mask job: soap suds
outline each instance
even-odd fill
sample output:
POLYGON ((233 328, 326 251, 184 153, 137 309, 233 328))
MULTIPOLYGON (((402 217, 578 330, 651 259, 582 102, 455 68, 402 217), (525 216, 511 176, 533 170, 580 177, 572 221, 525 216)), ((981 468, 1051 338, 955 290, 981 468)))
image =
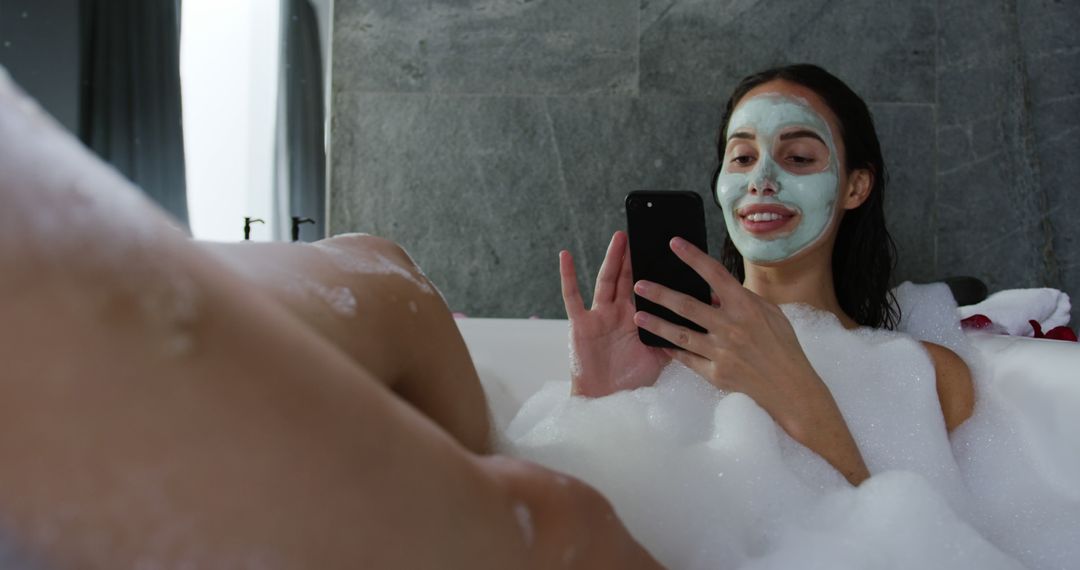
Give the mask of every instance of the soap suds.
MULTIPOLYGON (((1016 412, 999 405, 977 353, 959 327, 955 304, 944 286, 902 288, 898 293, 906 307, 901 331, 845 330, 833 315, 804 306, 783 306, 808 357, 831 391, 873 476, 856 489, 823 459, 788 436, 755 401, 740 393, 723 394, 677 362, 665 369, 656 385, 596 399, 570 397, 567 381, 549 383, 525 403, 502 435, 503 451, 573 475, 598 488, 610 500, 632 533, 666 566, 680 569, 731 568, 1061 568, 1080 560, 1080 502, 1075 493, 1059 492, 1032 458, 1032 444, 1017 428, 1016 412), (980 398, 975 415, 948 438, 936 391, 936 373, 920 339, 947 346, 969 362, 980 398)), ((1057 462, 1058 472, 1080 481, 1073 462, 1057 462)), ((1063 432, 1052 441, 1076 442, 1063 432)), ((1066 406, 1075 411, 1080 405, 1079 395, 1066 406)))
POLYGON ((579 356, 576 351, 573 344, 573 327, 572 322, 568 328, 568 347, 569 369, 572 378, 580 377, 582 371, 582 367, 579 356))
POLYGON ((343 317, 354 317, 357 313, 357 301, 351 290, 343 285, 334 287, 321 284, 313 279, 301 276, 291 276, 281 287, 289 294, 301 299, 312 297, 320 300, 332 311, 336 314, 343 317))

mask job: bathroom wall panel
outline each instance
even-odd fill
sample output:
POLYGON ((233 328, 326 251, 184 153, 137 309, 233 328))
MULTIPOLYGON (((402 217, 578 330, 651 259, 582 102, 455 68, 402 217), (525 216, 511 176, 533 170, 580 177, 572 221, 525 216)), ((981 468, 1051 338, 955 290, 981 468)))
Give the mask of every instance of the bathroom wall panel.
MULTIPOLYGON (((591 285, 613 231, 625 228, 624 198, 628 192, 641 189, 689 190, 699 193, 705 205, 710 251, 718 252, 725 236, 722 214, 711 198, 711 176, 717 161, 715 150, 715 134, 721 111, 719 101, 639 98, 611 100, 591 98, 560 98, 549 101, 554 133, 559 146, 563 169, 574 209, 568 213, 581 225, 581 244, 575 244, 584 255, 591 285)), ((549 215, 566 215, 553 210, 549 215)))
POLYGON ((1072 109, 1058 111, 1062 116, 1074 118, 1070 130, 1060 129, 1058 138, 1042 137, 1038 147, 1041 169, 1041 179, 1047 195, 1049 220, 1053 233, 1052 247, 1056 268, 1060 272, 1061 286, 1070 295, 1076 308, 1073 314, 1080 315, 1080 229, 1080 163, 1080 153, 1076 149, 1076 140, 1080 133, 1075 118, 1080 117, 1080 99, 1069 103, 1072 109))
POLYGON ((934 107, 928 104, 900 104, 879 103, 870 105, 880 141, 888 175, 885 208, 887 226, 897 246, 898 260, 895 277, 897 281, 929 282, 941 277, 934 269, 934 254, 935 242, 933 208, 936 190, 934 171, 929 165, 934 164, 934 107))
POLYGON ((479 316, 503 314, 528 317, 538 305, 552 306, 557 299, 558 281, 555 275, 555 241, 575 230, 565 216, 544 215, 540 206, 559 196, 561 186, 557 159, 540 99, 365 94, 340 102, 334 128, 367 135, 338 141, 335 154, 350 159, 335 161, 333 178, 350 181, 347 191, 335 184, 331 225, 392 238, 402 244, 440 287, 452 309, 479 316))
POLYGON ((1070 289, 1059 268, 1062 255, 1053 245, 1060 240, 1045 219, 1053 217, 1054 205, 1041 150, 1039 130, 1053 132, 1066 116, 1043 117, 1039 101, 1075 81, 1046 72, 1051 58, 1041 57, 1047 51, 1059 50, 1064 35, 1054 31, 1056 16, 1046 10, 1052 3, 1015 0, 961 0, 939 4, 938 103, 938 268, 943 271, 951 267, 986 280, 991 289, 1042 285, 1070 289))
POLYGON ((1057 272, 1061 285, 1070 295, 1076 304, 1080 304, 1080 238, 1076 230, 1080 209, 1080 156, 1076 149, 1076 142, 1080 136, 1080 38, 1075 31, 1080 28, 1080 7, 1074 2, 1046 0, 1018 0, 1017 10, 1020 41, 1029 82, 1029 105, 1032 126, 1030 135, 1034 140, 1039 178, 1045 197, 1049 223, 1053 236, 1050 251, 1044 254, 1055 264, 1047 269, 1050 274, 1057 272))
POLYGON ((775 64, 812 60, 835 72, 865 96, 874 112, 891 177, 886 213, 901 256, 896 278, 926 281, 965 273, 986 280, 992 289, 1050 284, 1080 296, 1080 252, 1070 230, 1080 211, 1075 183, 1080 162, 1070 148, 1080 114, 1076 3, 1047 0, 920 0, 896 2, 741 0, 720 3, 703 0, 601 0, 596 2, 481 0, 409 2, 338 0, 335 8, 334 115, 331 186, 332 231, 370 231, 401 240, 441 285, 453 307, 477 316, 561 316, 554 253, 564 246, 576 251, 584 288, 589 291, 611 231, 623 225, 622 195, 637 187, 691 188, 706 197, 713 250, 724 237, 720 212, 710 205, 707 180, 715 163, 713 139, 724 99, 741 75, 775 64))
POLYGON ((869 101, 933 102, 934 96, 935 1, 877 2, 872 5, 856 0, 810 0, 795 2, 783 0, 743 0, 725 3, 712 0, 641 0, 641 85, 642 93, 726 98, 741 76, 776 65, 803 61, 821 64, 846 80, 869 101))
POLYGON ((1044 233, 1031 188, 1013 183, 1017 176, 1017 165, 1000 154, 1001 160, 976 161, 941 172, 937 176, 938 192, 936 205, 937 271, 940 275, 970 275, 982 279, 992 291, 1007 288, 1041 286, 1044 267, 1041 248, 1044 241, 1044 233))
POLYGON ((336 10, 335 37, 335 84, 357 91, 504 94, 601 93, 634 94, 637 88, 637 5, 626 0, 466 0, 451 2, 424 2, 389 0, 342 0, 336 10))
MULTIPOLYGON (((625 225, 622 197, 630 190, 641 188, 695 189, 708 201, 708 184, 713 164, 713 125, 718 119, 716 102, 593 98, 461 97, 365 94, 340 101, 334 128, 367 136, 339 138, 335 152, 351 158, 334 162, 333 178, 351 181, 348 189, 335 185, 332 226, 386 236, 401 242, 444 292, 452 309, 476 316, 563 316, 558 277, 557 252, 565 247, 577 257, 582 289, 589 297, 611 233, 625 225)), ((724 236, 718 210, 709 200, 707 204, 715 248, 724 236)))
POLYGON ((1015 67, 1019 57, 1014 18, 1006 4, 1012 0, 943 0, 939 3, 937 61, 936 70, 939 111, 939 126, 965 123, 980 118, 999 116, 1003 107, 1015 104, 1015 92, 1024 79, 1017 76, 1015 67))

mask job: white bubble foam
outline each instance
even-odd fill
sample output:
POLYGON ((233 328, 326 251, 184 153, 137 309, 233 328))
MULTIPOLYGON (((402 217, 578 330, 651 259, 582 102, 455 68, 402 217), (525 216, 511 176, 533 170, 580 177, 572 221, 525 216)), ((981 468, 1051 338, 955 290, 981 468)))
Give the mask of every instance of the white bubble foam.
MULTIPOLYGON (((905 312, 900 332, 843 329, 835 317, 804 306, 783 306, 809 359, 832 392, 873 476, 856 489, 824 460, 789 437, 752 399, 740 393, 723 394, 680 364, 667 367, 656 385, 597 399, 570 397, 568 382, 551 382, 525 403, 500 438, 505 452, 575 475, 605 493, 632 532, 662 562, 672 568, 1014 568, 1066 568, 1080 558, 1080 504, 1075 495, 1057 489, 1031 459, 1031 442, 1017 428, 1017 412, 995 403, 983 363, 959 326, 955 303, 945 286, 906 286, 897 291, 905 312), (943 344, 967 360, 973 371, 979 399, 975 415, 949 438, 937 397, 934 366, 919 339, 943 344)), ((1076 442, 1075 434, 1058 433, 1055 441, 1076 442)), ((1072 464, 1064 461, 1056 468, 1066 471, 1072 464)))
POLYGON ((290 296, 305 301, 313 298, 323 303, 326 307, 339 316, 348 317, 355 317, 357 310, 357 300, 349 288, 341 286, 337 287, 326 286, 310 278, 295 276, 281 284, 276 284, 264 280, 264 284, 279 288, 290 296))
POLYGON ((571 377, 576 377, 580 376, 582 371, 580 359, 573 345, 573 325, 571 324, 568 328, 568 350, 569 368, 571 377))
POLYGON ((350 289, 344 286, 330 287, 309 280, 305 280, 303 286, 306 290, 321 300, 334 312, 341 316, 348 317, 352 317, 356 315, 357 302, 355 297, 350 289))

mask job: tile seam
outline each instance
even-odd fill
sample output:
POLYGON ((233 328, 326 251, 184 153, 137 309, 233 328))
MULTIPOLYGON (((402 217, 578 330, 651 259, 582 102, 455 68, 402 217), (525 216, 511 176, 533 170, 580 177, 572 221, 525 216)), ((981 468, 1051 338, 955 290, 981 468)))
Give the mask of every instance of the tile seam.
POLYGON ((1005 0, 1008 11, 1007 17, 1011 39, 1016 49, 1013 65, 1015 76, 1018 77, 1021 108, 1018 112, 1016 130, 1022 150, 1022 165, 1024 177, 1030 181, 1032 191, 1035 195, 1035 204, 1039 218, 1043 241, 1041 248, 1041 254, 1043 266, 1042 285, 1061 289, 1062 285, 1061 273, 1054 247, 1054 231, 1050 216, 1049 199, 1041 178, 1041 168, 1032 118, 1034 106, 1031 93, 1030 80, 1023 48, 1023 35, 1020 30, 1020 16, 1016 0, 1005 0))

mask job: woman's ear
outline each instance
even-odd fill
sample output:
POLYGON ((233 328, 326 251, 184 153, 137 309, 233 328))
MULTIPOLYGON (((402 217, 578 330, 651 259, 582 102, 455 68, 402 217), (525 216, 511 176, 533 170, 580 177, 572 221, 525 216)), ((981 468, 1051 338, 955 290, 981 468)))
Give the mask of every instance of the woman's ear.
POLYGON ((849 174, 847 183, 842 200, 842 205, 844 209, 849 210, 854 209, 862 205, 870 195, 874 180, 874 175, 871 169, 857 169, 849 174))

